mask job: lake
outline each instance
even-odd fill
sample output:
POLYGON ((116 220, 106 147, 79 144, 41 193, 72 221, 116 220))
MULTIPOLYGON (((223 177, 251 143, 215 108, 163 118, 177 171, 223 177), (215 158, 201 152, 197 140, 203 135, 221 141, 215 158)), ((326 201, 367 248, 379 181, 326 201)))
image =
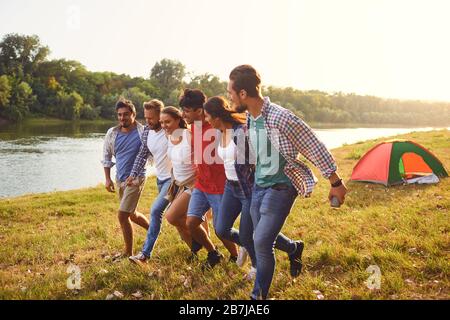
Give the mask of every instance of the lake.
MULTIPOLYGON (((16 196, 31 193, 39 193, 60 190, 69 190, 98 185, 104 181, 103 169, 101 163, 103 140, 105 132, 115 123, 96 122, 90 123, 63 123, 57 121, 41 124, 37 123, 0 126, 0 186, 0 198, 16 196)), ((315 130, 324 143, 331 149, 343 145, 365 140, 417 131, 433 130, 433 128, 332 128, 315 130)), ((149 175, 154 171, 148 169, 149 175)), ((113 168, 112 176, 116 175, 113 168)))

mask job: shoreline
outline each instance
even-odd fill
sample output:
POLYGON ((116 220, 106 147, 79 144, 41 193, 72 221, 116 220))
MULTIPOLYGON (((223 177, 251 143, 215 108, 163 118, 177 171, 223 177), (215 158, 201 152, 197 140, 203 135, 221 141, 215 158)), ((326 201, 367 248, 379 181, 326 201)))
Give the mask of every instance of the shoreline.
MULTIPOLYGON (((428 124, 413 124, 391 123, 365 123, 353 122, 341 123, 319 122, 311 121, 307 122, 309 126, 315 129, 330 129, 337 128, 335 129, 356 128, 435 128, 437 129, 450 127, 450 123, 443 125, 435 126, 428 124)), ((48 117, 31 117, 18 122, 15 122, 4 118, 0 118, 0 129, 8 126, 38 125, 42 124, 49 125, 70 124, 68 123, 79 124, 112 124, 116 123, 116 119, 108 119, 102 118, 91 120, 84 119, 74 120, 70 120, 48 117)), ((145 119, 137 119, 141 124, 145 124, 145 119)))
POLYGON ((78 124, 89 124, 93 123, 100 124, 107 124, 116 121, 114 120, 105 119, 101 118, 92 120, 83 119, 75 120, 68 120, 56 118, 44 117, 30 117, 32 118, 27 118, 20 122, 16 122, 10 121, 6 119, 0 119, 0 129, 2 124, 5 125, 10 126, 33 125, 46 124, 44 125, 61 124, 75 123, 78 124))

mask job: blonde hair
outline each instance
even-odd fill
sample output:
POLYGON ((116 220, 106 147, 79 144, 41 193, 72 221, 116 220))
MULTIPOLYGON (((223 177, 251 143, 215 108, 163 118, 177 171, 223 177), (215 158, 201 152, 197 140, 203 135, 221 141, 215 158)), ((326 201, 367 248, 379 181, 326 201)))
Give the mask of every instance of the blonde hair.
POLYGON ((161 111, 164 107, 164 103, 161 101, 157 99, 153 99, 151 100, 143 103, 143 106, 145 110, 153 110, 158 112, 159 114, 161 111))

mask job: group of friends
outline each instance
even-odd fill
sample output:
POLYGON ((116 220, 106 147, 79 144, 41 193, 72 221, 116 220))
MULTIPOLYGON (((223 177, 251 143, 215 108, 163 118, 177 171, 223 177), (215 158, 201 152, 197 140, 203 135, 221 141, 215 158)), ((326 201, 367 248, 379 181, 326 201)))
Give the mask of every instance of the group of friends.
POLYGON ((145 264, 150 260, 161 229, 163 217, 176 228, 181 238, 190 249, 189 260, 198 259, 197 253, 203 248, 208 252, 203 267, 211 269, 225 258, 212 241, 208 221, 211 217, 215 234, 229 253, 229 261, 242 267, 248 255, 252 263, 247 278, 255 281, 250 299, 267 299, 275 270, 275 248, 286 253, 289 259, 291 276, 296 277, 301 273, 304 244, 301 240, 293 240, 280 232, 297 197, 310 197, 317 180, 310 168, 299 158, 300 154, 318 168, 323 176, 330 181, 329 199, 336 197, 342 205, 347 190, 337 171, 337 166, 333 157, 309 126, 292 112, 272 102, 261 94, 261 76, 251 65, 241 65, 231 71, 227 88, 229 103, 225 98, 217 96, 208 99, 202 91, 195 89, 185 89, 179 101, 179 108, 164 105, 162 101, 155 99, 144 103, 145 127, 136 120, 136 108, 130 100, 121 99, 115 104, 119 124, 106 132, 103 153, 103 162, 106 189, 110 192, 117 192, 120 200, 118 217, 123 234, 125 245, 123 256, 138 264, 145 264), (136 210, 146 179, 146 165, 152 161, 155 171, 158 194, 152 204, 149 218, 136 210), (147 230, 147 235, 142 249, 137 255, 133 255, 133 227, 131 221, 147 230), (111 168, 116 165, 115 185, 111 177, 111 168), (232 227, 240 215, 239 230, 232 227))

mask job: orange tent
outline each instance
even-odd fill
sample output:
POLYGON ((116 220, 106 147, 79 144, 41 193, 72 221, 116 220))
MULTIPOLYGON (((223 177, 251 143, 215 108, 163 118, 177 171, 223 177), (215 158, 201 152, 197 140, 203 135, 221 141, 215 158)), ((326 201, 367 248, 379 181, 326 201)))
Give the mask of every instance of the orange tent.
POLYGON ((381 143, 369 150, 358 162, 354 168, 352 173, 351 180, 379 183, 383 184, 387 186, 402 183, 405 179, 433 174, 440 177, 447 177, 448 175, 441 162, 428 150, 422 146, 412 141, 396 140, 381 143))

